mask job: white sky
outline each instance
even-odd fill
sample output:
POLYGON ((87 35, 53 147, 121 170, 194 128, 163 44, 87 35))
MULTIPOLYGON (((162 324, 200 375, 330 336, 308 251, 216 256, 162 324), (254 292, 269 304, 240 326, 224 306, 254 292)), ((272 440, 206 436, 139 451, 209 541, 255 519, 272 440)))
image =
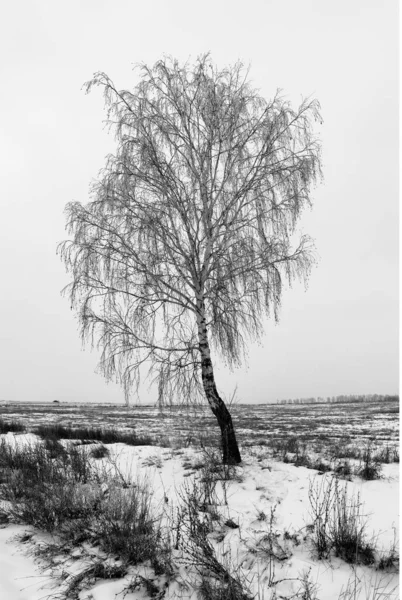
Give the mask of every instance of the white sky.
MULTIPOLYGON (((0 29, 1 116, 0 121, 0 399, 123 402, 122 390, 94 373, 99 353, 82 349, 74 316, 60 291, 70 280, 55 252, 57 243, 65 238, 63 208, 71 199, 87 203, 89 184, 103 165, 105 155, 114 148, 113 138, 103 130, 104 112, 100 89, 86 96, 80 87, 98 70, 106 72, 120 89, 134 85, 132 64, 138 62, 154 63, 166 53, 185 61, 209 50, 220 68, 239 59, 251 64, 250 78, 267 98, 279 87, 297 104, 302 96, 314 95, 321 103, 324 123, 320 130, 323 146, 324 183, 314 192, 314 209, 304 217, 300 228, 314 237, 321 260, 311 275, 308 292, 299 284, 284 293, 280 323, 267 323, 263 346, 250 347, 248 367, 231 373, 219 369, 216 381, 221 392, 228 397, 237 382, 239 402, 266 402, 282 398, 361 393, 398 393, 398 2, 394 0, 250 0, 246 2, 163 0, 140 2, 125 0, 71 0, 67 2, 24 0, 3 5, 0 29)), ((151 402, 157 394, 144 390, 142 401, 151 402)))

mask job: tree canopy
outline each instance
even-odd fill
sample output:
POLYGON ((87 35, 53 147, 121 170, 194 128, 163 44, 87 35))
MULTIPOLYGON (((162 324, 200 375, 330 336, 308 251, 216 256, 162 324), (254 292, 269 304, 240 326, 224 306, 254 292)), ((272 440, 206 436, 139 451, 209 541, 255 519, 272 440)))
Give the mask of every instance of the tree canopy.
POLYGON ((242 62, 220 70, 203 54, 193 65, 166 58, 151 66, 139 66, 139 80, 132 91, 118 90, 106 74, 98 72, 86 86, 87 91, 97 85, 103 89, 109 125, 116 135, 116 152, 110 155, 93 188, 90 203, 71 202, 66 209, 69 232, 73 237, 60 245, 60 252, 73 281, 67 288, 73 307, 78 310, 82 335, 103 350, 100 367, 106 378, 115 378, 125 385, 126 393, 139 382, 140 365, 147 364, 159 385, 159 399, 192 399, 206 390, 205 367, 212 354, 219 355, 231 369, 242 364, 247 343, 262 336, 264 318, 270 315, 277 320, 284 280, 308 276, 314 257, 312 240, 305 234, 295 240, 295 227, 304 208, 310 205, 311 187, 321 173, 319 143, 313 132, 314 122, 321 120, 317 100, 305 100, 296 110, 279 92, 268 102, 252 86, 242 62))

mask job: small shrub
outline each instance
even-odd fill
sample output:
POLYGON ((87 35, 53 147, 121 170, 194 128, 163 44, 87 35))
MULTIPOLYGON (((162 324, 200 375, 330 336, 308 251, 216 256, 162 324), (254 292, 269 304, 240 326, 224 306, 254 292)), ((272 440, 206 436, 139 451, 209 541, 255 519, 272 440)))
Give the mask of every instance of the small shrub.
MULTIPOLYGON (((44 484, 40 487, 36 486, 29 489, 19 501, 14 504, 10 512, 11 516, 17 521, 37 527, 45 531, 52 532, 63 527, 69 522, 71 530, 71 522, 73 521, 78 529, 83 530, 87 528, 92 517, 98 494, 71 481, 63 484, 44 484)), ((72 535, 68 537, 76 537, 72 535)))
POLYGON ((303 466, 307 468, 314 468, 313 464, 311 461, 310 457, 304 452, 301 454, 297 454, 293 461, 292 461, 294 465, 299 467, 303 466))
POLYGON ((328 482, 323 478, 320 486, 317 481, 315 487, 310 481, 308 496, 310 504, 310 513, 314 522, 308 528, 312 535, 311 540, 318 559, 328 558, 332 548, 333 543, 330 534, 332 505, 334 501, 333 496, 332 479, 328 482))
POLYGON ((350 461, 346 460, 345 460, 337 462, 334 466, 334 473, 338 476, 347 479, 351 479, 353 471, 352 465, 351 465, 350 461))
POLYGON ((374 549, 372 545, 365 540, 365 523, 362 518, 361 510, 362 506, 359 496, 348 498, 346 484, 341 488, 339 480, 335 477, 327 478, 314 485, 310 482, 309 491, 310 511, 313 518, 312 539, 313 546, 318 558, 328 558, 331 552, 349 563, 366 565, 373 564, 375 560, 374 549))
POLYGON ((284 462, 292 462, 289 460, 285 460, 288 456, 288 454, 298 454, 300 451, 300 444, 298 438, 295 436, 289 436, 288 438, 274 439, 273 438, 270 442, 273 452, 273 455, 278 457, 284 462))
POLYGON ((24 489, 46 482, 62 482, 65 478, 65 463, 61 456, 56 460, 53 460, 44 445, 39 444, 31 445, 26 445, 22 447, 14 447, 8 444, 3 438, 0 442, 0 469, 4 484, 1 491, 3 496, 9 489, 13 492, 11 484, 21 482, 21 493, 24 494, 24 489))
POLYGON ((97 480, 99 479, 98 474, 93 468, 86 453, 85 448, 70 446, 67 453, 67 467, 69 470, 72 478, 77 482, 86 483, 93 479, 97 480))
POLYGON ((285 440, 284 447, 285 452, 294 453, 298 453, 300 449, 299 442, 298 438, 295 436, 291 436, 285 440))
POLYGON ((96 446, 95 448, 91 449, 90 454, 92 458, 99 459, 104 458, 110 455, 108 448, 102 444, 103 445, 96 446))
POLYGON ((344 459, 359 459, 361 456, 361 452, 360 448, 355 445, 339 443, 334 446, 332 451, 332 455, 335 460, 344 459))
POLYGON ((386 464, 393 462, 392 458, 393 450, 389 445, 388 443, 386 446, 382 448, 376 453, 375 457, 376 461, 386 464))
POLYGON ((396 531, 394 535, 394 540, 389 549, 385 551, 380 552, 381 555, 377 566, 378 570, 385 571, 399 571, 399 555, 396 537, 396 531))
POLYGON ((331 465, 327 463, 322 461, 322 459, 318 459, 313 463, 312 464, 312 468, 313 468, 318 471, 322 474, 328 472, 330 472, 332 469, 331 465))
POLYGON ((20 447, 12 447, 3 440, 0 444, 0 469, 3 483, 0 489, 0 498, 11 502, 10 515, 17 521, 36 526, 48 531, 52 531, 66 521, 88 518, 94 507, 96 493, 90 491, 90 486, 84 486, 96 476, 84 451, 73 447, 66 449, 53 439, 42 444, 28 445, 20 447))
POLYGON ((205 566, 209 572, 214 569, 219 576, 221 566, 215 555, 215 551, 211 545, 208 535, 213 531, 213 523, 209 513, 205 511, 204 500, 204 493, 196 481, 190 483, 186 481, 178 493, 180 501, 180 507, 177 513, 175 532, 175 548, 184 550, 189 557, 192 564, 201 572, 205 566))
POLYGON ((368 445, 364 450, 362 457, 362 461, 360 465, 356 471, 356 474, 365 480, 375 480, 381 478, 382 468, 381 462, 374 456, 371 445, 368 445))
POLYGON ((46 449, 49 453, 50 458, 57 458, 62 456, 66 454, 66 451, 63 445, 57 439, 53 438, 46 438, 44 441, 44 445, 46 449))
POLYGON ((255 546, 254 551, 263 555, 268 561, 268 566, 267 571, 269 574, 269 580, 272 582, 274 578, 274 569, 275 571, 274 561, 282 561, 290 557, 291 555, 281 544, 279 541, 280 534, 275 530, 276 518, 276 512, 277 506, 276 504, 270 507, 270 513, 268 521, 267 533, 263 535, 255 546))
POLYGON ((378 563, 378 570, 389 571, 398 571, 399 563, 399 556, 396 554, 388 554, 381 557, 378 563))
POLYGON ((115 489, 112 495, 106 497, 97 516, 95 528, 97 532, 96 537, 101 549, 108 553, 121 557, 129 564, 136 564, 148 560, 155 560, 157 555, 160 544, 161 533, 151 512, 150 501, 150 493, 146 486, 142 485, 125 489, 119 488, 115 489))
POLYGON ((0 418, 0 434, 4 434, 10 432, 18 433, 23 432, 27 429, 26 428, 25 425, 19 422, 11 420, 9 421, 5 421, 4 419, 0 418))
MULTIPOLYGON (((175 531, 176 537, 175 548, 183 551, 185 558, 183 558, 184 564, 189 565, 201 576, 201 582, 198 591, 201 598, 211 600, 251 600, 251 596, 246 592, 237 572, 222 563, 218 558, 209 536, 211 532, 211 521, 209 513, 202 513, 202 504, 204 500, 204 493, 197 482, 193 480, 192 484, 186 482, 178 493, 181 504, 177 514, 175 531)), ((231 527, 239 527, 235 524, 229 524, 227 520, 226 524, 231 527)), ((218 540, 224 539, 220 535, 218 540)))
POLYGON ((140 481, 125 489, 114 485, 113 494, 108 493, 108 486, 102 485, 99 477, 92 467, 85 448, 69 446, 60 453, 55 441, 17 448, 7 445, 3 441, 0 445, 0 469, 4 481, 0 488, 0 498, 11 501, 9 513, 15 521, 29 524, 49 532, 57 531, 62 540, 77 544, 87 541, 98 545, 103 550, 122 559, 125 564, 135 564, 149 560, 157 573, 166 573, 170 563, 170 545, 163 537, 160 527, 151 510, 150 498, 151 493, 147 485, 140 481), (51 456, 56 447, 56 456, 51 456))

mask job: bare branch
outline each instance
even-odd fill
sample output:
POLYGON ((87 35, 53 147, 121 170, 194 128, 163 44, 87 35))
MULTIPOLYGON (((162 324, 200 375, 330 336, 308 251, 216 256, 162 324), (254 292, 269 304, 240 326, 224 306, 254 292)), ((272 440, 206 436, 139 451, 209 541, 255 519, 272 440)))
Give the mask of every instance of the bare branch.
POLYGON ((314 123, 321 120, 318 101, 308 99, 296 110, 278 93, 270 102, 263 99, 248 81, 248 73, 240 62, 220 71, 213 65, 209 55, 203 55, 191 66, 166 57, 151 67, 139 64, 139 81, 132 91, 119 91, 105 73, 97 73, 85 86, 87 93, 95 86, 103 87, 108 125, 116 135, 117 152, 109 157, 93 189, 89 204, 71 203, 66 207, 68 232, 73 238, 59 245, 58 250, 73 280, 65 290, 79 316, 82 337, 102 349, 100 369, 106 376, 122 382, 127 391, 139 384, 140 365, 148 364, 150 380, 158 382, 160 398, 194 400, 205 387, 210 344, 232 368, 241 364, 247 342, 261 336, 263 319, 271 314, 277 319, 284 282, 307 277, 315 259, 313 241, 306 235, 295 241, 296 226, 304 208, 310 205, 311 188, 321 175, 320 145, 313 132, 314 123))

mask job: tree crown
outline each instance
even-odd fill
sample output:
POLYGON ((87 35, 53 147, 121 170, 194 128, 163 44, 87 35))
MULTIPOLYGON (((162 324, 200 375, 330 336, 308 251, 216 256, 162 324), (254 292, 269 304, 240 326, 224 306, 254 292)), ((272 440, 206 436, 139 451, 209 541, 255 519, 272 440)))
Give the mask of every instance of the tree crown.
POLYGON ((161 396, 169 387, 171 394, 189 396, 199 385, 198 319, 202 311, 212 346, 231 367, 241 365, 247 341, 261 336, 263 318, 271 313, 277 320, 284 278, 307 277, 314 258, 312 240, 304 235, 294 244, 295 227, 302 210, 310 204, 311 187, 321 173, 319 144, 313 132, 314 121, 321 120, 318 101, 304 101, 296 111, 278 94, 268 102, 253 89, 241 62, 220 71, 213 65, 209 55, 203 55, 192 65, 165 58, 151 67, 140 65, 141 77, 133 91, 119 91, 105 73, 98 73, 85 85, 88 92, 94 85, 103 87, 109 125, 116 131, 117 151, 109 157, 92 190, 92 201, 85 205, 74 201, 67 205, 68 231, 74 238, 60 244, 61 255, 74 280, 66 289, 79 315, 82 334, 102 349, 101 369, 107 377, 115 376, 125 384, 127 393, 132 383, 139 383, 139 366, 146 360, 159 382, 161 396))

